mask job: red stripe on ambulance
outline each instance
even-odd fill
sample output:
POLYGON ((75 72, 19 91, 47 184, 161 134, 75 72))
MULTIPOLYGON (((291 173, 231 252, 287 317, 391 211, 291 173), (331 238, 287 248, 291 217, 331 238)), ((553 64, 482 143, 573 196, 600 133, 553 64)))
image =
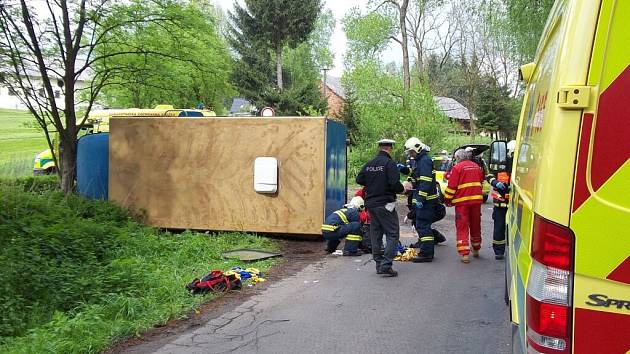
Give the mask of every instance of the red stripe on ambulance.
POLYGON ((619 354, 623 354, 630 350, 630 337, 627 332, 630 327, 630 316, 622 314, 591 310, 582 308, 575 308, 574 346, 574 354, 591 354, 596 353, 619 354))
POLYGON ((630 64, 609 86, 600 96, 594 136, 593 155, 591 167, 591 180, 593 189, 597 191, 630 157, 630 111, 630 68, 630 64))
POLYGON ((607 277, 607 279, 628 284, 630 284, 630 255, 625 260, 610 273, 607 277))

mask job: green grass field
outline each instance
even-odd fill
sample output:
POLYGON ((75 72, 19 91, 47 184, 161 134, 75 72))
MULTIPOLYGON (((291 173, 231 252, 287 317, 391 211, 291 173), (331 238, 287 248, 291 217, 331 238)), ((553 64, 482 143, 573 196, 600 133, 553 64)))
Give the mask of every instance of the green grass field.
POLYGON ((11 177, 30 175, 32 171, 33 160, 36 153, 47 149, 47 144, 43 133, 36 129, 25 126, 26 123, 33 123, 34 119, 31 114, 26 111, 7 109, 0 109, 0 176, 11 177))

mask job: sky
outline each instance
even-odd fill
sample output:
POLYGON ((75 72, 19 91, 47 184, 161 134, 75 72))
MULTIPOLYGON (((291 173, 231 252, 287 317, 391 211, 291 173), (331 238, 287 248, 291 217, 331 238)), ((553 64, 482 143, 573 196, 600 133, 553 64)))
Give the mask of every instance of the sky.
MULTIPOLYGON (((346 38, 342 28, 341 21, 347 11, 354 7, 367 7, 368 0, 324 0, 324 7, 332 10, 336 20, 336 27, 331 39, 331 48, 334 54, 334 66, 327 74, 339 77, 343 74, 343 56, 346 50, 346 38)), ((384 62, 401 61, 396 58, 400 55, 400 50, 392 46, 383 53, 382 59, 384 62)), ((242 0, 214 0, 214 2, 224 10, 231 10, 234 3, 238 1, 240 4, 244 4, 242 0)))

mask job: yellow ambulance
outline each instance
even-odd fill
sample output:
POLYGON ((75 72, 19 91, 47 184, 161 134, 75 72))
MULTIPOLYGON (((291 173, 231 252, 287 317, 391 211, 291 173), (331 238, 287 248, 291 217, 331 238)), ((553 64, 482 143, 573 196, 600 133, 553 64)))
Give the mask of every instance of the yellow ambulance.
MULTIPOLYGON (((507 218, 508 248, 506 267, 506 289, 513 327, 512 345, 514 353, 630 353, 630 0, 558 0, 552 8, 533 63, 523 66, 520 73, 527 84, 517 136, 517 143, 512 170, 511 199, 507 218)), ((506 163, 505 142, 496 142, 491 145, 490 164, 506 163)))

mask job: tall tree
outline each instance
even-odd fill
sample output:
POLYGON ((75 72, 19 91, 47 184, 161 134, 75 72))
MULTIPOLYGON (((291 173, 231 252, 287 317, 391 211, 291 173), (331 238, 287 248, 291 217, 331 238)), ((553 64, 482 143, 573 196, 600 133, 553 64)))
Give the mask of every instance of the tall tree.
MULTIPOLYGON (((246 9, 241 7, 236 7, 234 13, 230 14, 231 24, 228 35, 228 41, 236 55, 231 79, 241 95, 254 103, 258 107, 273 106, 280 115, 308 114, 314 111, 325 112, 326 103, 320 96, 318 86, 320 65, 329 65, 332 60, 332 54, 329 50, 329 38, 323 38, 321 33, 309 33, 302 42, 284 46, 281 55, 285 59, 284 70, 280 71, 282 75, 283 90, 273 83, 277 81, 277 65, 274 69, 274 58, 277 59, 275 48, 270 47, 269 42, 260 36, 260 29, 246 9)), ((324 33, 331 33, 334 22, 329 12, 322 12, 313 26, 318 28, 324 33)))
POLYGON ((504 86, 500 85, 494 77, 490 75, 486 75, 481 79, 481 84, 476 93, 476 114, 478 118, 477 126, 481 129, 498 137, 499 132, 505 137, 509 137, 516 128, 514 124, 517 113, 514 109, 513 99, 510 96, 509 90, 504 86))
POLYGON ((386 13, 390 14, 396 18, 399 37, 395 35, 389 37, 401 46, 402 53, 403 84, 406 91, 409 91, 411 86, 409 52, 409 34, 407 28, 409 0, 385 0, 379 3, 376 9, 385 9, 386 13))
POLYGON ((331 49, 331 38, 333 34, 336 22, 333 12, 329 8, 321 12, 315 24, 314 30, 311 33, 307 41, 308 44, 311 48, 314 63, 318 69, 331 68, 333 64, 334 54, 331 49))
POLYGON ((507 5, 508 21, 510 31, 506 33, 513 37, 517 45, 518 54, 527 62, 532 61, 536 52, 537 46, 551 9, 555 0, 504 0, 507 5))
POLYGON ((385 50, 390 39, 389 34, 396 31, 396 26, 391 17, 375 11, 363 16, 358 9, 354 9, 343 18, 344 29, 348 38, 348 51, 346 55, 346 69, 342 81, 351 103, 341 115, 349 125, 353 146, 350 157, 351 174, 355 172, 373 152, 373 141, 385 135, 401 141, 412 135, 418 136, 430 145, 440 143, 451 127, 447 120, 437 108, 430 92, 425 85, 414 85, 410 90, 406 89, 401 78, 400 66, 389 64, 385 65, 378 60, 381 53, 385 50))
MULTIPOLYGON (((472 115, 476 110, 475 103, 475 96, 477 91, 487 58, 486 53, 483 49, 484 33, 484 24, 481 17, 481 7, 484 3, 479 3, 475 0, 462 0, 453 13, 459 29, 458 33, 459 37, 458 49, 455 54, 463 80, 464 85, 465 99, 463 103, 472 115)), ((471 138, 474 140, 477 134, 474 116, 471 116, 470 123, 471 138)))
POLYGON ((437 15, 436 11, 441 3, 437 0, 412 0, 408 13, 407 20, 407 27, 410 39, 416 52, 415 57, 415 65, 419 80, 422 81, 425 73, 424 62, 425 58, 429 52, 435 49, 435 39, 440 27, 447 21, 437 15))
POLYGON ((346 35, 348 41, 347 45, 348 49, 345 56, 345 63, 348 68, 352 68, 355 64, 375 60, 378 56, 387 46, 391 36, 395 35, 396 29, 396 23, 388 16, 375 12, 373 12, 363 15, 358 7, 354 7, 346 14, 342 20, 343 29, 346 35))
POLYGON ((118 107, 131 107, 148 108, 161 103, 167 103, 180 107, 194 107, 200 103, 217 111, 222 112, 224 101, 233 93, 229 81, 230 64, 228 48, 224 40, 217 32, 216 12, 211 5, 193 2, 185 5, 174 4, 168 8, 172 22, 167 26, 156 23, 150 23, 130 30, 123 28, 112 33, 117 42, 99 47, 99 53, 119 52, 129 48, 141 47, 153 51, 162 51, 162 56, 149 56, 131 50, 126 54, 112 57, 99 63, 95 68, 96 72, 107 71, 112 67, 128 68, 124 71, 118 71, 109 81, 110 85, 104 88, 103 95, 108 104, 118 107))
POLYGON ((274 81, 274 71, 269 50, 265 44, 260 42, 257 38, 257 29, 246 10, 236 5, 234 13, 229 14, 231 23, 228 29, 228 42, 236 55, 233 65, 231 80, 242 96, 248 99, 258 106, 268 106, 267 96, 274 91, 273 83, 274 81))
POLYGON ((154 10, 161 7, 156 5, 149 8, 140 0, 134 0, 121 5, 109 0, 40 0, 35 7, 33 2, 24 0, 5 0, 0 5, 0 29, 3 35, 0 44, 0 82, 11 89, 27 107, 43 130, 61 176, 61 187, 66 194, 73 190, 76 173, 76 152, 77 133, 87 118, 99 94, 117 68, 104 72, 94 73, 93 69, 97 63, 132 50, 150 55, 155 53, 141 48, 127 48, 125 52, 99 53, 97 49, 112 40, 110 33, 124 26, 147 23, 165 23, 169 19, 162 13, 154 10), (51 132, 58 131, 60 142, 60 156, 56 155, 51 132))
POLYGON ((234 25, 232 33, 244 33, 252 35, 256 42, 267 45, 275 53, 276 63, 276 82, 280 92, 284 89, 282 72, 283 68, 282 61, 283 50, 286 45, 292 48, 305 41, 313 30, 317 19, 322 7, 321 0, 305 0, 301 1, 285 0, 245 0, 245 8, 236 3, 234 13, 229 13, 234 25))

